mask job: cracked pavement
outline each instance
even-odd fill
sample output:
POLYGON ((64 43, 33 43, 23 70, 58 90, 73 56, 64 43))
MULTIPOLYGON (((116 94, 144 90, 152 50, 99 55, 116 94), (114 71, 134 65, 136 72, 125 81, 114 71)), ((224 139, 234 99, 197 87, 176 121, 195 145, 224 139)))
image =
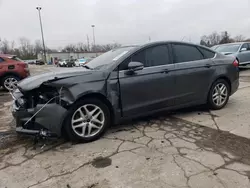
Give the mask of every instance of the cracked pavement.
MULTIPOLYGON (((231 99, 225 109, 218 111, 210 111, 200 108, 186 109, 171 113, 163 113, 113 127, 99 140, 85 144, 68 143, 62 140, 42 140, 35 149, 31 138, 16 137, 8 132, 14 139, 1 145, 0 156, 0 187, 13 188, 17 187, 42 188, 50 187, 81 188, 121 188, 125 187, 148 188, 156 187, 173 188, 250 188, 250 145, 249 104, 250 81, 247 80, 250 71, 246 70, 241 73, 241 87, 231 99)), ((6 117, 10 126, 14 123, 6 117)))

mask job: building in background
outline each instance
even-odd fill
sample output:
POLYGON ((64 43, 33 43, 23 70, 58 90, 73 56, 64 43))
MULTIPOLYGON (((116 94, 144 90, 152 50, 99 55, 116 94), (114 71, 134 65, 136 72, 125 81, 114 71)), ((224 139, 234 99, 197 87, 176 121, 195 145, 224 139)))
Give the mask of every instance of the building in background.
MULTIPOLYGON (((102 54, 104 52, 97 52, 99 53, 93 52, 51 52, 46 54, 47 62, 50 64, 55 64, 56 61, 60 60, 69 59, 74 58, 72 59, 89 58, 94 58, 102 54)), ((44 57, 43 53, 39 53, 37 56, 37 59, 43 59, 44 57)))

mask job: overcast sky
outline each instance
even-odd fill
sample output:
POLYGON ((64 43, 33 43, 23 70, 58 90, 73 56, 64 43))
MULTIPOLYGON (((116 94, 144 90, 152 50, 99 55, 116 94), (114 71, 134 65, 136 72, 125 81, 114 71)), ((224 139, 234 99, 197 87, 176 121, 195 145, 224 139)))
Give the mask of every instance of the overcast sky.
POLYGON ((0 37, 10 40, 18 40, 19 37, 26 37, 32 40, 41 39, 38 13, 35 7, 42 6, 42 17, 44 28, 45 41, 48 47, 59 47, 69 43, 86 42, 86 35, 88 34, 91 42, 93 41, 91 24, 95 24, 96 42, 100 44, 117 42, 123 44, 128 44, 143 43, 149 40, 150 35, 151 41, 160 40, 180 40, 184 39, 186 41, 198 42, 201 36, 216 31, 220 32, 227 30, 232 36, 242 34, 250 38, 250 0, 0 0, 0 21, 1 25, 0 32, 0 37))

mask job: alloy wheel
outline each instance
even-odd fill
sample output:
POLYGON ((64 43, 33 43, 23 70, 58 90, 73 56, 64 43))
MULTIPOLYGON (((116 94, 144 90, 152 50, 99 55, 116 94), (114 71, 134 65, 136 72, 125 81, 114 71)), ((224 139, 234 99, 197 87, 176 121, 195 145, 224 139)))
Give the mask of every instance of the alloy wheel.
POLYGON ((93 104, 85 104, 77 109, 74 113, 71 120, 71 125, 74 132, 79 136, 85 138, 92 137, 99 133, 103 127, 105 122, 105 116, 103 110, 99 107, 93 104))
POLYGON ((8 78, 4 80, 4 87, 10 91, 14 90, 16 87, 18 80, 16 78, 12 77, 8 77, 8 78))
POLYGON ((227 86, 223 83, 219 83, 214 87, 213 91, 212 96, 213 103, 217 106, 221 106, 225 104, 224 103, 227 101, 228 95, 228 91, 227 86))

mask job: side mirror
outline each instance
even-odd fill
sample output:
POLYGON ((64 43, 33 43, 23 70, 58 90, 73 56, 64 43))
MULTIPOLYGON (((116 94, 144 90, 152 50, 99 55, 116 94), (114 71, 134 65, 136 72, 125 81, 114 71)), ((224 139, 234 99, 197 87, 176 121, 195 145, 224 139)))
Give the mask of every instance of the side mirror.
POLYGON ((247 48, 242 48, 240 51, 242 52, 247 51, 247 48))
POLYGON ((129 75, 133 74, 135 71, 138 71, 143 69, 144 67, 144 65, 140 62, 130 62, 128 65, 128 69, 125 73, 129 75))

